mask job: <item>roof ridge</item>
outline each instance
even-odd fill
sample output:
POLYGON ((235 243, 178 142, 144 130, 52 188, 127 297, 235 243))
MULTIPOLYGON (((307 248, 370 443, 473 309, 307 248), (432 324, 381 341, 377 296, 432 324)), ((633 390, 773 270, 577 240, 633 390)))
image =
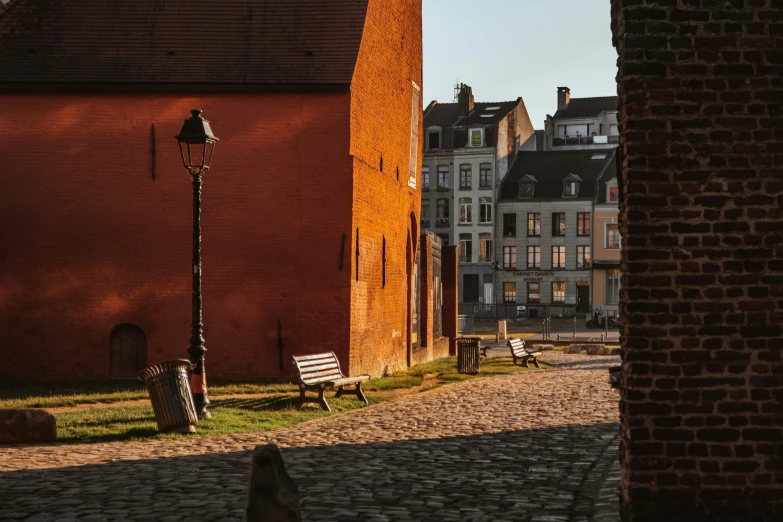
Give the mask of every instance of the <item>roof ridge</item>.
POLYGON ((575 100, 596 99, 613 98, 617 98, 620 96, 616 95, 612 95, 608 96, 603 96, 587 97, 573 98, 575 97, 570 98, 571 103, 575 100))

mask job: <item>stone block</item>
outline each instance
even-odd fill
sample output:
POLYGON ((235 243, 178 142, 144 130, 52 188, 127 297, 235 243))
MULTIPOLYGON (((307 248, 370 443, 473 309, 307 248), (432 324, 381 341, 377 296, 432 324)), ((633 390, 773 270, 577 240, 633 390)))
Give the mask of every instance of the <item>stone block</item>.
POLYGON ((605 349, 605 345, 591 345, 586 347, 586 351, 587 355, 601 355, 601 351, 605 349))
POLYGON ((565 353, 572 354, 580 354, 583 347, 582 345, 570 345, 566 348, 565 353))
POLYGON ((302 517, 298 495, 298 488, 287 472, 280 452, 277 446, 272 444, 255 447, 252 457, 251 473, 245 505, 243 522, 261 522, 268 521, 291 522, 302 522, 302 517))
POLYGON ((543 351, 547 351, 552 350, 554 349, 554 345, 550 344, 530 344, 531 349, 535 349, 543 351))
POLYGON ((0 409, 0 444, 29 443, 36 443, 55 442, 57 437, 55 417, 50 413, 41 409, 0 409))

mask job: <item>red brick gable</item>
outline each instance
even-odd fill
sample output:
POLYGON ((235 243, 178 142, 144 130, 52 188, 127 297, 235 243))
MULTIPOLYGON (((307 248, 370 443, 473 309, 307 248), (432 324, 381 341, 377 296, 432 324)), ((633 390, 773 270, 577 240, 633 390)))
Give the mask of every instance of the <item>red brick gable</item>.
POLYGON ((289 84, 320 85, 350 84, 362 38, 368 0, 222 0, 216 3, 193 0, 111 0, 74 0, 52 2, 17 0, 0 11, 0 84, 158 84, 285 85, 289 84))

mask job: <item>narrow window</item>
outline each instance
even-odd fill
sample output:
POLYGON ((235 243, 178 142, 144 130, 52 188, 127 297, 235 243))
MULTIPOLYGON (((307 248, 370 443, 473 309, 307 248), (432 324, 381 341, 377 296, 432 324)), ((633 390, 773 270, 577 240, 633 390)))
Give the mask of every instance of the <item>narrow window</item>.
POLYGON ((541 213, 528 213, 528 231, 527 235, 530 237, 537 237, 541 235, 541 213))
POLYGON ((472 169, 471 165, 464 164, 460 166, 459 189, 470 189, 472 186, 472 169))
POLYGON ((428 190, 429 188, 430 170, 428 166, 424 166, 422 169, 422 189, 424 190, 428 190))
POLYGON ((517 250, 516 246, 504 246, 503 255, 504 253, 503 262, 503 269, 515 269, 517 261, 517 250))
POLYGON ((615 203, 619 201, 619 187, 615 186, 609 186, 608 189, 608 202, 613 203, 615 203))
POLYGON ((527 282, 527 302, 532 303, 541 303, 540 288, 541 283, 539 282, 527 282))
POLYGON ((439 237, 441 238, 443 247, 444 246, 448 246, 449 244, 449 234, 447 233, 439 233, 438 236, 439 237))
POLYGON ((422 200, 422 204, 421 219, 420 217, 422 227, 429 227, 430 223, 430 200, 422 200))
POLYGON ((437 199, 437 208, 436 225, 449 225, 449 199, 437 199))
POLYGON ((619 303, 619 270, 615 269, 607 270, 606 275, 607 278, 605 302, 610 305, 614 305, 619 303))
POLYGON ((508 213, 503 215, 503 233, 504 237, 516 237, 516 213, 508 213))
POLYGON ((410 187, 416 188, 416 177, 418 170, 419 138, 419 117, 421 112, 420 101, 420 88, 413 82, 412 97, 411 130, 410 145, 409 178, 408 183, 410 187))
POLYGON ((459 235, 460 243, 460 263, 472 263, 472 235, 469 233, 464 233, 459 235))
POLYGON ((520 197, 532 197, 534 193, 534 186, 532 182, 528 181, 525 181, 521 183, 520 193, 520 197))
POLYGON ((385 236, 383 236, 382 243, 382 287, 385 288, 386 284, 387 271, 386 248, 386 241, 385 236))
POLYGON ((381 155, 380 154, 379 167, 380 172, 383 172, 383 156, 381 155))
POLYGON ((565 236, 566 230, 565 213, 552 213, 552 236, 565 236))
POLYGON ((566 269, 565 262, 566 257, 565 246, 559 245, 561 246, 552 246, 552 269, 566 269))
POLYGON ((468 224, 472 223, 472 202, 471 198, 460 198, 460 224, 468 224))
POLYGON ((492 223, 492 198, 483 197, 479 198, 480 208, 480 223, 492 223))
POLYGON ((516 283, 512 282, 504 282, 503 287, 504 303, 516 303, 516 283))
POLYGON ((436 149, 440 149, 440 131, 433 131, 428 133, 428 139, 429 149, 432 150, 436 149))
POLYGON ((491 188, 492 180, 492 168, 490 163, 482 163, 480 166, 480 188, 491 188))
POLYGON ((483 144, 483 129, 470 129, 470 147, 481 147, 483 144))
POLYGON ((528 269, 540 268, 540 246, 527 246, 527 265, 528 269))
POLYGON ((356 229, 355 250, 355 277, 356 281, 359 281, 359 257, 360 253, 359 246, 359 228, 356 229))
POLYGON ((591 246, 577 246, 577 268, 589 268, 591 265, 591 246))
POLYGON ((591 220, 591 216, 589 212, 581 213, 577 213, 577 236, 590 236, 591 220))
POLYGON ((565 303, 566 282, 552 282, 552 303, 565 303))
POLYGON ((449 167, 446 165, 438 166, 438 174, 437 187, 440 189, 448 189, 449 185, 449 167))
POLYGON ((493 259, 492 250, 492 233, 479 233, 479 262, 484 263, 491 263, 493 259))
POLYGON ((619 225, 616 223, 606 223, 606 228, 605 249, 619 249, 621 243, 619 231, 619 225))

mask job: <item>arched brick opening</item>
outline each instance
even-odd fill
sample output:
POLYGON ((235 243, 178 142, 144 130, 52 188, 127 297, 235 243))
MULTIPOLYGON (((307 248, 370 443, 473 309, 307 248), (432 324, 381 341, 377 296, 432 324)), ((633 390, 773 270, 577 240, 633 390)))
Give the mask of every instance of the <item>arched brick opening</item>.
POLYGON ((662 521, 783 520, 783 366, 781 362, 783 310, 783 79, 783 4, 775 0, 612 0, 612 28, 618 55, 618 84, 622 163, 620 217, 622 244, 621 338, 623 357, 621 400, 621 511, 625 522, 662 521))

